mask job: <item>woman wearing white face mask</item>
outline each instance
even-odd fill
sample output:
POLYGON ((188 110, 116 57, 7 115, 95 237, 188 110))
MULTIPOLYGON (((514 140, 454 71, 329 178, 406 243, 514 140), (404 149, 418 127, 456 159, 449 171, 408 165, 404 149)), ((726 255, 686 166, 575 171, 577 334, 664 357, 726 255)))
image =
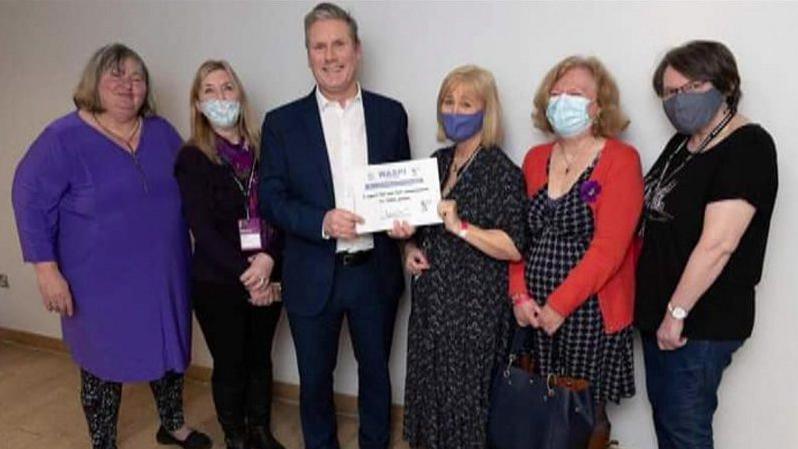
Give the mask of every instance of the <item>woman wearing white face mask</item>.
POLYGON ((636 149, 614 138, 629 124, 620 108, 618 88, 603 65, 595 58, 568 57, 550 70, 536 93, 534 121, 537 128, 556 137, 554 141, 531 149, 526 155, 523 166, 530 201, 527 222, 530 242, 520 262, 510 267, 510 292, 518 325, 536 327, 529 344, 535 367, 543 376, 550 374, 587 381, 596 405, 596 424, 590 444, 590 449, 608 447, 610 425, 603 407, 607 400, 617 401, 634 394, 632 350, 632 307, 634 299, 634 272, 633 239, 643 200, 641 167, 636 149))
POLYGON ((736 112, 740 96, 740 78, 734 56, 722 43, 708 41, 694 41, 668 51, 653 76, 653 88, 662 100, 666 115, 676 131, 645 178, 645 211, 642 229, 643 243, 637 274, 636 323, 641 332, 645 359, 647 391, 652 406, 659 447, 665 449, 698 448, 713 448, 712 421, 718 402, 717 393, 723 372, 731 361, 733 354, 751 334, 754 322, 755 288, 761 277, 769 227, 777 190, 778 175, 775 145, 767 131, 736 112))
POLYGON ((273 437, 270 430, 271 384, 271 344, 280 313, 279 265, 282 248, 282 235, 278 230, 259 218, 256 182, 260 137, 249 116, 247 97, 236 74, 227 62, 210 60, 202 64, 198 70, 190 93, 191 121, 191 138, 179 154, 175 170, 183 200, 183 208, 195 242, 192 264, 192 300, 197 317, 214 360, 212 383, 214 403, 228 448, 278 449, 283 447, 273 437))

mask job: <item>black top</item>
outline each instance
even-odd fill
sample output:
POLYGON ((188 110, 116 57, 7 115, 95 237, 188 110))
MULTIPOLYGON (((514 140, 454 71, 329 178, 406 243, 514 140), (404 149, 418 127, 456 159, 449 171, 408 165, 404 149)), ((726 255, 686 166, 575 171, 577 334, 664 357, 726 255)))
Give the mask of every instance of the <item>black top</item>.
MULTIPOLYGON (((716 280, 700 298, 686 319, 683 335, 689 338, 715 340, 748 338, 753 329, 755 285, 760 281, 770 222, 777 190, 778 178, 775 145, 770 135, 758 125, 750 124, 739 128, 713 148, 692 158, 673 176, 674 186, 663 198, 662 212, 652 212, 649 197, 646 203, 643 246, 637 270, 636 324, 642 332, 656 332, 666 312, 667 306, 702 232, 705 209, 710 202, 741 198, 756 208, 756 213, 726 265, 716 280)), ((646 191, 660 179, 661 170, 670 156, 680 147, 687 136, 677 133, 668 143, 664 151, 645 178, 646 191)), ((686 148, 681 148, 670 162, 663 185, 668 185, 672 174, 687 157, 686 148)))
MULTIPOLYGON (((175 174, 181 191, 183 211, 191 230, 194 243, 194 249, 192 257, 192 276, 194 280, 230 284, 240 284, 239 276, 250 266, 247 257, 252 254, 242 251, 238 226, 238 220, 246 217, 245 197, 235 180, 235 173, 230 165, 213 163, 201 150, 194 146, 186 145, 179 152, 175 168, 175 174)), ((276 261, 271 277, 271 281, 279 281, 281 273, 281 249, 279 245, 274 248, 265 248, 264 251, 270 254, 276 261)), ((261 226, 269 226, 265 222, 261 226)))

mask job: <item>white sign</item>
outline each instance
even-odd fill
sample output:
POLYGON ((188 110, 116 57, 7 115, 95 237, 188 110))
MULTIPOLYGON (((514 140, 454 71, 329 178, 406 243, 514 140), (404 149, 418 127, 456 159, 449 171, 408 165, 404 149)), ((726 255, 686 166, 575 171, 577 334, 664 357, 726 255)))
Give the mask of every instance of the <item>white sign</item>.
POLYGON ((356 226, 357 233, 362 234, 392 229, 394 221, 405 221, 414 226, 442 223, 437 211, 437 206, 441 199, 437 160, 433 158, 365 166, 354 173, 353 183, 354 203, 354 212, 363 218, 365 222, 356 226))

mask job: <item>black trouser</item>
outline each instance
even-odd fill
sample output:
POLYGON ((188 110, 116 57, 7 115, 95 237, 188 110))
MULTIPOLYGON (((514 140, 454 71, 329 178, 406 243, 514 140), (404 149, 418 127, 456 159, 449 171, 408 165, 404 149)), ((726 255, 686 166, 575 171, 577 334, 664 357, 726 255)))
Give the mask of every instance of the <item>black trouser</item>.
POLYGON ((232 285, 194 281, 192 294, 193 306, 213 359, 212 389, 214 402, 219 421, 227 438, 240 436, 247 426, 264 426, 268 429, 270 423, 272 388, 272 374, 271 353, 273 337, 281 313, 281 303, 275 303, 271 306, 257 307, 248 303, 248 291, 240 284, 232 285))
MULTIPOLYGON (((117 424, 118 414, 121 398, 122 384, 117 382, 103 380, 81 368, 81 401, 87 421, 93 449, 116 449, 117 424)), ((162 426, 171 432, 176 431, 184 425, 184 420, 182 403, 183 381, 183 374, 168 372, 160 379, 149 383, 157 406, 162 426)))

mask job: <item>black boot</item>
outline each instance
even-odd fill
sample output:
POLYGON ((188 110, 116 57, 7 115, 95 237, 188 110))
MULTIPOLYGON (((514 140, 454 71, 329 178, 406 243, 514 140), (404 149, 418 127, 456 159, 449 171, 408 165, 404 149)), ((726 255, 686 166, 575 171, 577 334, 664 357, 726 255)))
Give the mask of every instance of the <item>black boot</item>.
POLYGON ((249 449, 247 442, 244 409, 244 395, 245 391, 243 387, 233 387, 215 382, 212 385, 213 397, 218 419, 225 436, 225 443, 228 449, 249 449))
POLYGON ((270 368, 263 370, 255 370, 250 376, 247 388, 246 398, 247 402, 247 429, 249 445, 251 449, 285 449, 283 445, 275 439, 270 429, 272 382, 271 369, 270 368))
POLYGON ((225 437, 225 444, 227 449, 248 449, 250 448, 245 437, 244 439, 243 435, 242 435, 237 437, 225 437))
POLYGON ((248 426, 248 440, 250 449, 286 449, 280 442, 276 440, 268 427, 264 426, 248 426))

